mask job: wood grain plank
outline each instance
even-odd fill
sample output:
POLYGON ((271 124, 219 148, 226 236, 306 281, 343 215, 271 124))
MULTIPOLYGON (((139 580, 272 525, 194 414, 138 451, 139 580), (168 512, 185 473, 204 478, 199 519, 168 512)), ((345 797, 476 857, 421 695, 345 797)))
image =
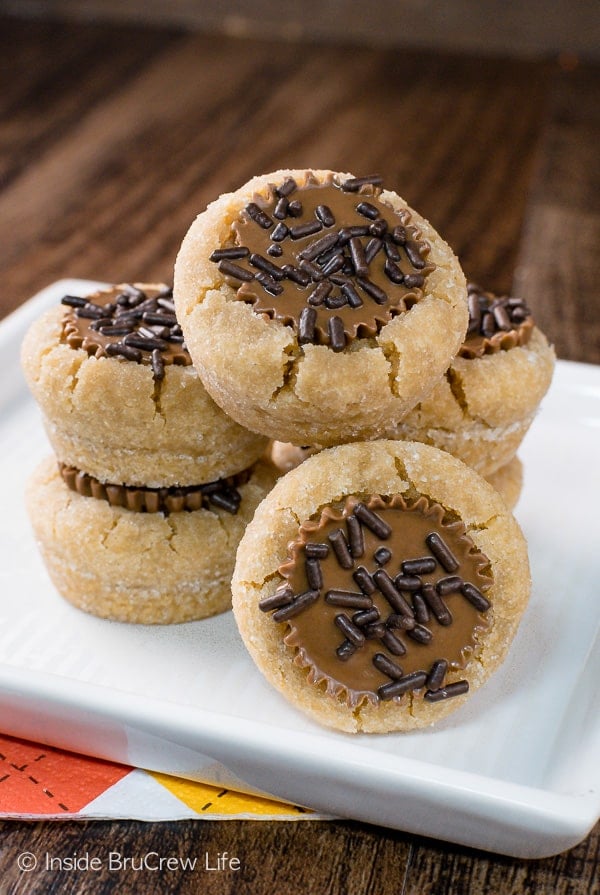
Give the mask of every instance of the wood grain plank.
MULTIPOLYGON (((522 62, 508 68, 500 61, 464 59, 416 52, 314 47, 268 42, 214 41, 197 35, 173 39, 166 48, 142 61, 117 93, 113 92, 62 127, 39 159, 24 149, 24 172, 0 192, 0 243, 6 258, 4 268, 11 307, 51 280, 68 274, 109 279, 170 279, 176 250, 193 217, 216 195, 239 184, 255 173, 285 166, 321 166, 358 172, 378 170, 439 229, 460 254, 470 275, 498 289, 508 289, 524 210, 525 184, 531 166, 546 76, 544 66, 522 62)), ((80 86, 83 105, 91 88, 86 80, 80 86)), ((56 106, 47 113, 52 123, 56 106)))
POLYGON ((155 57, 176 38, 174 33, 140 29, 132 32, 126 28, 103 27, 83 30, 67 25, 39 25, 7 20, 2 30, 0 58, 0 117, 3 122, 0 150, 0 184, 3 189, 22 172, 31 160, 48 153, 67 131, 75 125, 81 117, 124 86, 151 57, 155 57))
POLYGON ((554 342, 559 357, 600 364, 600 167, 597 162, 600 143, 600 68, 589 69, 555 73, 549 109, 533 180, 518 265, 515 272, 515 290, 528 300, 539 324, 554 342))
POLYGON ((501 856, 492 856, 469 849, 461 849, 428 840, 417 841, 404 895, 497 895, 503 893, 514 895, 596 895, 600 892, 600 876, 598 872, 600 857, 600 824, 580 845, 561 855, 542 860, 524 861, 501 856))
POLYGON ((325 3, 320 0, 289 0, 284 4, 268 0, 238 0, 232 7, 215 0, 100 0, 3 0, 3 7, 17 15, 29 12, 37 16, 90 20, 151 22, 164 25, 180 24, 192 29, 250 37, 261 37, 267 28, 277 38, 311 41, 322 38, 330 42, 349 42, 361 44, 416 46, 482 54, 526 55, 555 54, 564 49, 597 59, 599 43, 597 11, 593 0, 530 0, 526 3, 507 3, 503 0, 453 0, 449 3, 424 5, 413 0, 372 0, 367 4, 347 0, 325 3))
POLYGON ((201 892, 205 895, 274 895, 297 895, 302 892, 327 895, 385 895, 402 892, 411 844, 402 835, 352 823, 202 821, 150 824, 127 822, 0 823, 0 865, 2 869, 1 893, 80 895, 89 892, 99 895, 112 892, 142 892, 146 895, 164 895, 165 890, 186 895, 201 892), (147 854, 197 860, 195 868, 159 872, 136 870, 115 857, 110 871, 110 851, 139 861, 147 854), (102 866, 98 871, 45 870, 46 856, 65 859, 76 854, 99 858, 102 866), (217 866, 218 854, 225 853, 240 860, 240 870, 209 871, 205 865, 217 866), (37 870, 24 874, 19 871, 17 860, 22 851, 32 852, 39 862, 37 870))
POLYGON ((490 895, 599 895, 600 824, 583 843, 562 855, 539 861, 521 861, 354 823, 199 821, 146 824, 139 822, 67 822, 0 822, 1 893, 29 895, 51 892, 104 895, 111 892, 144 891, 145 895, 163 895, 168 879, 168 890, 185 895, 202 891, 203 895, 273 895, 275 880, 277 895, 297 895, 301 892, 332 895, 490 895), (135 871, 120 858, 140 859, 152 852, 164 857, 197 860, 194 869, 180 867, 169 872, 135 871), (100 871, 45 870, 46 856, 62 859, 75 855, 100 858, 100 871), (240 860, 240 871, 207 871, 206 854, 211 867, 223 852, 240 860), (23 851, 32 852, 39 861, 38 870, 25 874, 20 872, 16 860, 23 851), (113 860, 114 870, 110 870, 110 851, 122 857, 113 860))

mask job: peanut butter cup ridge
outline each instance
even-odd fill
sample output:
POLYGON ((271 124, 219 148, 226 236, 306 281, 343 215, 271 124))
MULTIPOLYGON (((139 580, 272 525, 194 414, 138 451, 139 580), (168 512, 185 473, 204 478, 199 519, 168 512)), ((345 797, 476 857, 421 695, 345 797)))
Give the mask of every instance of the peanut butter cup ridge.
POLYGON ((108 502, 112 507, 122 507, 136 512, 147 513, 169 513, 187 511, 193 512, 202 508, 217 507, 235 515, 238 511, 243 497, 237 489, 248 481, 251 473, 249 469, 227 478, 199 485, 163 488, 148 488, 102 482, 96 478, 74 467, 59 462, 58 467, 60 475, 69 489, 85 497, 90 497, 108 502))

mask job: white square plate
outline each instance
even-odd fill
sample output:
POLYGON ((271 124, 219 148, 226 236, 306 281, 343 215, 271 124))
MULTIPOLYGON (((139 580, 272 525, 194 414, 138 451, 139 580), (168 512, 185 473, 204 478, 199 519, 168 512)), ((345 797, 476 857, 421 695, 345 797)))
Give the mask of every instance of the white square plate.
POLYGON ((18 361, 19 344, 30 321, 67 292, 86 294, 97 284, 65 279, 50 286, 0 325, 0 355, 4 361, 0 401, 0 451, 3 489, 0 522, 0 728, 2 732, 146 768, 274 796, 324 812, 521 857, 542 857, 568 849, 583 839, 600 815, 600 650, 597 637, 600 615, 600 526, 595 503, 600 499, 600 367, 560 362, 549 394, 520 452, 525 468, 525 485, 517 513, 529 542, 534 584, 531 602, 504 667, 462 708, 438 727, 412 734, 350 736, 322 729, 299 713, 265 683, 245 651, 230 612, 206 621, 164 628, 116 624, 85 615, 64 602, 51 585, 34 544, 23 502, 24 482, 38 460, 49 452, 39 413, 24 385, 18 361))

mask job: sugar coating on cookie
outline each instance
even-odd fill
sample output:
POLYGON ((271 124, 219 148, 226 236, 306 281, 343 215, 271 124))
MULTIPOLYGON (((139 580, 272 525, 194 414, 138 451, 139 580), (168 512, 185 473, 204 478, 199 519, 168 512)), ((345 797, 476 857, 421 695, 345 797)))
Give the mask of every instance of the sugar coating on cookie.
POLYGON ((422 444, 378 441, 339 446, 314 455, 282 478, 259 507, 240 544, 233 580, 233 609, 243 639, 260 671, 294 704, 323 724, 351 732, 382 732, 413 729, 434 723, 461 705, 503 661, 529 598, 530 578, 526 547, 521 531, 499 494, 479 475, 448 454, 422 444))
MULTIPOLYGON (((523 482, 523 466, 519 458, 515 456, 504 465, 484 477, 498 492, 503 498, 508 508, 513 510, 518 501, 521 493, 523 482)), ((317 448, 306 446, 301 447, 287 443, 272 441, 269 445, 266 457, 273 465, 278 475, 283 475, 298 466, 311 456, 318 452, 317 448)))
POLYGON ((162 284, 121 284, 84 297, 65 296, 61 305, 51 309, 31 326, 22 346, 22 363, 27 382, 41 409, 49 438, 59 459, 106 482, 153 486, 190 485, 214 480, 245 469, 258 459, 266 443, 263 438, 245 429, 224 414, 207 393, 192 364, 175 316, 171 290, 162 284))
POLYGON ((108 486, 60 465, 50 457, 39 465, 28 482, 26 500, 32 526, 50 577, 61 595, 78 608, 100 617, 124 622, 147 624, 171 624, 204 618, 231 608, 230 582, 238 543, 256 507, 274 483, 273 470, 260 461, 235 481, 220 483, 219 487, 156 489, 142 489, 108 486))
POLYGON ((379 177, 358 178, 328 171, 286 170, 254 178, 234 193, 223 195, 196 219, 185 237, 175 265, 175 304, 189 350, 209 393, 226 412, 251 429, 296 444, 325 444, 376 436, 428 394, 457 351, 465 335, 468 319, 465 280, 456 257, 432 227, 393 192, 383 189, 379 177))
POLYGON ((429 396, 414 407, 399 424, 388 429, 385 436, 421 441, 448 451, 486 476, 506 465, 514 456, 530 426, 540 403, 551 383, 555 360, 554 352, 542 332, 536 327, 532 314, 522 299, 495 295, 474 284, 468 284, 469 308, 469 325, 466 337, 444 376, 439 379, 429 396))

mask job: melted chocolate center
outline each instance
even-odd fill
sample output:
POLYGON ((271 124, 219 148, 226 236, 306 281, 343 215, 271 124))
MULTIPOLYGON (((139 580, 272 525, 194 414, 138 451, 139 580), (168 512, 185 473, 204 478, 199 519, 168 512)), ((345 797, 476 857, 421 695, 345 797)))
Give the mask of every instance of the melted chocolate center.
POLYGON ((468 283, 469 323, 467 335, 459 351, 459 356, 470 359, 528 344, 534 327, 534 322, 530 311, 523 299, 506 296, 499 297, 490 292, 484 292, 478 284, 468 283))
POLYGON ((164 366, 170 364, 191 365, 191 358, 185 346, 183 334, 176 318, 171 289, 166 286, 148 286, 142 289, 130 284, 126 284, 99 291, 84 298, 66 295, 61 302, 68 307, 63 324, 63 340, 74 349, 83 348, 90 356, 101 357, 111 356, 152 366, 154 380, 161 380, 164 376, 164 366))
POLYGON ((344 697, 352 707, 367 699, 373 702, 401 697, 403 693, 415 690, 431 702, 467 691, 466 680, 445 685, 445 673, 465 669, 477 648, 480 634, 490 627, 489 602, 483 594, 493 582, 488 560, 467 535, 463 523, 448 520, 444 509, 422 497, 409 503, 398 495, 390 499, 374 496, 363 502, 351 496, 342 511, 328 506, 317 521, 303 523, 297 540, 290 546, 290 560, 279 569, 288 582, 260 604, 263 611, 273 610, 273 621, 288 623, 284 642, 295 650, 297 663, 309 669, 309 679, 314 683, 326 682, 328 693, 344 697))
POLYGON ((373 337, 394 315, 405 312, 422 297, 425 279, 435 266, 425 260, 430 248, 411 221, 408 209, 398 213, 382 199, 377 177, 337 181, 331 177, 322 183, 309 173, 301 187, 291 178, 249 202, 234 225, 231 244, 213 252, 211 258, 237 291, 237 298, 252 304, 255 310, 294 328, 301 343, 325 344, 340 352, 354 337, 373 337))

